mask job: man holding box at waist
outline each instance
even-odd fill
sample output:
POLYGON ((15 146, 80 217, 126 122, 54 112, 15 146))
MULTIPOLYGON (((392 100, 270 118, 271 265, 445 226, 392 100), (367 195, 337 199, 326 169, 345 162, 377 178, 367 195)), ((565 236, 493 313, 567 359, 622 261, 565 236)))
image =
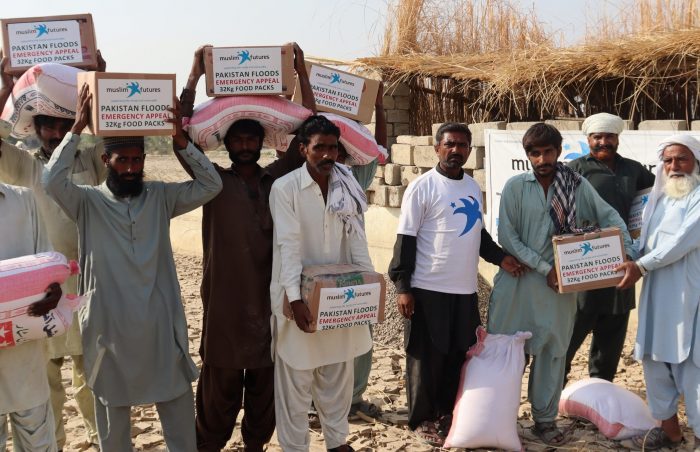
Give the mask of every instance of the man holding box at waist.
POLYGON ((70 179, 70 168, 76 154, 81 132, 88 122, 92 97, 84 84, 80 91, 78 113, 75 123, 52 156, 43 180, 46 189, 71 219, 77 222, 80 240, 80 261, 81 269, 79 293, 88 296, 87 306, 80 312, 82 339, 88 383, 96 396, 95 409, 101 452, 132 450, 130 427, 130 406, 156 403, 168 451, 190 452, 196 449, 193 399, 190 385, 197 375, 197 369, 189 355, 186 323, 169 235, 170 219, 192 210, 213 198, 221 190, 221 179, 208 159, 189 142, 182 131, 179 105, 172 109, 175 118, 168 120, 175 125, 174 146, 195 174, 195 180, 181 183, 143 182, 144 137, 105 137, 103 161, 108 170, 106 182, 96 187, 75 185, 70 179))
MULTIPOLYGON (((30 152, 17 148, 3 139, 0 149, 0 180, 13 184, 30 188, 34 191, 49 238, 55 250, 63 254, 69 259, 78 259, 78 236, 75 224, 47 194, 41 183, 41 176, 52 154, 73 125, 75 113, 71 111, 72 117, 62 118, 43 115, 34 115, 34 125, 41 147, 30 152)), ((74 388, 74 397, 86 428, 88 443, 96 444, 98 440, 94 412, 94 398, 86 382, 79 326, 76 313, 70 329, 63 335, 46 340, 47 356, 47 370, 51 395, 51 403, 56 423, 56 440, 60 451, 66 442, 63 418, 63 407, 66 401, 66 396, 62 381, 61 368, 67 355, 72 359, 72 384, 74 388)), ((93 146, 76 153, 71 170, 71 178, 74 183, 82 185, 98 185, 104 181, 107 171, 101 159, 103 151, 101 146, 93 146)), ((15 80, 6 70, 10 60, 6 56, 2 60, 2 87, 0 91, 0 105, 4 105, 11 94, 15 80)), ((64 285, 64 292, 69 293, 77 292, 77 276, 71 276, 64 285)), ((100 71, 105 71, 106 63, 98 50, 97 55, 100 71)))
MULTIPOLYGON (((628 225, 630 209, 638 191, 651 187, 654 182, 654 175, 639 162, 620 156, 617 152, 619 141, 618 137, 624 127, 624 121, 619 117, 605 112, 589 116, 582 125, 583 132, 587 137, 590 153, 568 163, 570 167, 588 180, 602 198, 616 210, 628 225)), ((566 382, 573 358, 588 334, 592 332, 592 338, 589 355, 589 376, 612 381, 615 375, 626 335, 630 311, 636 306, 634 289, 619 290, 611 287, 580 292, 577 295, 577 308, 576 319, 566 358, 566 382)))
MULTIPOLYGON (((222 192, 203 206, 202 228, 203 248, 203 278, 201 288, 203 308, 203 323, 200 351, 202 366, 196 394, 196 419, 197 447, 200 452, 217 452, 223 449, 231 437, 240 409, 245 409, 240 429, 247 452, 262 451, 275 430, 273 365, 270 348, 270 277, 272 269, 272 220, 269 204, 270 189, 275 180, 298 168, 304 162, 296 142, 275 161, 263 168, 258 164, 265 135, 263 125, 252 119, 239 119, 221 133, 232 164, 226 168, 213 164, 223 183, 222 192)), ((191 117, 196 84, 204 72, 204 45, 196 50, 188 83, 181 94, 183 115, 191 117)), ((300 80, 304 105, 313 109, 314 104, 302 50, 293 42, 295 69, 300 80)), ((188 165, 180 159, 186 171, 192 175, 188 165)))
POLYGON ((411 183, 404 194, 393 258, 388 272, 397 287, 399 312, 407 319, 404 343, 406 351, 408 413, 408 425, 422 441, 437 447, 442 446, 451 424, 454 404, 457 395, 460 373, 467 351, 476 341, 476 329, 481 323, 478 307, 477 280, 479 256, 516 274, 526 270, 511 256, 506 256, 484 228, 482 219, 481 192, 478 184, 461 169, 470 154, 471 132, 464 124, 445 123, 437 130, 435 150, 439 160, 437 166, 411 183))
POLYGON ((498 239, 503 248, 533 270, 517 278, 504 271, 499 271, 495 277, 489 306, 488 333, 513 334, 519 331, 530 331, 534 336, 525 343, 525 352, 533 357, 528 385, 528 398, 532 407, 532 416, 535 422, 532 432, 548 445, 560 446, 566 439, 555 423, 564 378, 566 354, 574 324, 576 309, 576 293, 559 294, 553 252, 552 235, 590 231, 598 227, 618 227, 623 232, 625 248, 629 255, 632 242, 624 222, 618 213, 600 197, 587 180, 557 160, 561 153, 562 136, 554 126, 538 122, 526 131, 523 138, 523 146, 532 167, 531 171, 510 178, 503 189, 498 220, 498 239))
POLYGON ((272 311, 271 319, 275 368, 275 410, 278 438, 283 451, 305 451, 309 450, 308 413, 312 400, 320 418, 327 449, 331 451, 345 452, 353 450, 345 441, 349 432, 348 418, 353 390, 353 359, 371 349, 370 329, 365 325, 309 333, 312 320, 309 309, 301 298, 301 274, 304 267, 312 265, 351 263, 373 271, 364 231, 363 214, 366 209, 365 195, 348 168, 337 164, 339 129, 324 116, 310 116, 299 129, 300 150, 306 161, 305 165, 281 178, 273 184, 270 197, 270 208, 274 222, 272 282, 270 288, 272 311), (288 301, 294 315, 289 318, 284 314, 284 304, 288 301))

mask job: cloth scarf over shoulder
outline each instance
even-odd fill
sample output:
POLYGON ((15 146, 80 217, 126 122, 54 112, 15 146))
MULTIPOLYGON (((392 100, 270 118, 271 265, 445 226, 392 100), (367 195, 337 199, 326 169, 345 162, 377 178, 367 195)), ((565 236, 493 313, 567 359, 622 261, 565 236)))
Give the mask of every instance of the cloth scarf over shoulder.
POLYGON ((597 226, 592 226, 580 228, 576 226, 576 213, 575 192, 581 181, 582 176, 562 163, 557 161, 556 166, 556 171, 552 185, 553 193, 551 204, 551 208, 549 212, 555 227, 555 234, 578 233, 590 232, 596 230, 597 226))
POLYGON ((365 237, 363 213, 367 211, 367 202, 365 193, 360 186, 352 174, 351 170, 343 165, 336 163, 333 168, 330 183, 328 197, 328 209, 342 220, 347 235, 355 233, 364 239, 365 237))

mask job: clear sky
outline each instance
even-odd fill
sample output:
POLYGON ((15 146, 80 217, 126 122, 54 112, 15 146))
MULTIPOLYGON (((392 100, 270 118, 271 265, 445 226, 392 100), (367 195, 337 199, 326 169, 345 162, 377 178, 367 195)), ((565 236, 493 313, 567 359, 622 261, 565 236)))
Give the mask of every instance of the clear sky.
MULTIPOLYGON (((23 2, 6 0, 2 2, 1 17, 28 17, 77 13, 91 13, 95 22, 97 43, 108 63, 108 70, 116 72, 145 72, 176 73, 179 87, 183 86, 191 64, 193 51, 201 44, 226 45, 274 45, 296 40, 304 50, 306 55, 348 60, 359 57, 376 55, 380 49, 387 9, 387 0, 112 0, 28 0, 23 2)), ((553 29, 563 32, 568 42, 574 42, 583 35, 586 12, 597 10, 602 5, 618 4, 620 0, 514 0, 525 8, 534 6, 541 21, 553 29)), ((197 92, 203 93, 203 80, 197 92)))

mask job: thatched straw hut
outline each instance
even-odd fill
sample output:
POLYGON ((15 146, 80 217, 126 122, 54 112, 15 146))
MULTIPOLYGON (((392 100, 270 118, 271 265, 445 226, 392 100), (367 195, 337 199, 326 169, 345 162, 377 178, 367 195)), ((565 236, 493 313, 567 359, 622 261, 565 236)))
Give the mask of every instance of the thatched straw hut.
POLYGON ((412 130, 417 134, 430 134, 430 124, 445 118, 467 122, 500 121, 530 121, 564 117, 582 117, 602 111, 611 112, 636 122, 649 119, 684 119, 688 121, 700 118, 699 91, 700 27, 682 30, 645 34, 568 48, 561 48, 545 45, 525 49, 475 55, 459 54, 445 56, 411 53, 358 59, 357 66, 380 71, 386 80, 408 83, 411 90, 412 130))

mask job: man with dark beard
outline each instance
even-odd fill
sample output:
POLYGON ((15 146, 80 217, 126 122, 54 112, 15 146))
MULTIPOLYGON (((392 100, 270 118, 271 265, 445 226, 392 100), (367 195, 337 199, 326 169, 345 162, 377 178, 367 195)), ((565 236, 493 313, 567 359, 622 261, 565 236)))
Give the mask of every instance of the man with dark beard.
POLYGON ((109 172, 108 181, 97 187, 75 185, 70 178, 70 171, 82 130, 86 126, 90 113, 91 96, 86 85, 81 88, 75 124, 51 157, 43 181, 46 189, 71 219, 77 223, 80 240, 80 267, 79 293, 87 297, 87 305, 79 314, 88 383, 96 396, 95 409, 100 448, 103 452, 132 450, 130 428, 130 406, 156 403, 168 451, 190 452, 196 449, 193 399, 190 385, 197 375, 197 369, 189 355, 186 323, 170 240, 169 227, 171 218, 188 212, 212 199, 221 189, 221 180, 210 161, 188 141, 181 128, 179 105, 171 110, 175 117, 169 121, 175 124, 174 147, 191 169, 196 179, 183 183, 143 182, 144 137, 105 137, 103 161, 109 172))
MULTIPOLYGON (((654 182, 654 175, 639 162, 620 156, 617 152, 619 137, 625 124, 620 117, 605 112, 589 116, 584 122, 582 128, 587 137, 590 150, 590 154, 569 162, 569 166, 588 180, 602 198, 615 209, 627 225, 631 206, 638 191, 651 187, 654 182)), ((567 351, 565 385, 573 358, 588 334, 592 332, 592 338, 589 355, 589 376, 612 381, 615 375, 625 340, 630 312, 635 306, 635 297, 634 288, 621 290, 613 287, 580 292, 577 295, 577 310, 573 333, 567 351)))
MULTIPOLYGON (((261 124, 253 119, 242 119, 235 122, 225 131, 224 143, 232 163, 228 168, 213 165, 224 183, 221 193, 203 206, 202 230, 203 246, 203 278, 201 289, 203 308, 203 324, 200 351, 202 366, 196 394, 197 413, 196 418, 197 445, 198 451, 221 451, 231 437, 241 406, 245 411, 240 425, 246 451, 262 451, 275 429, 273 366, 270 349, 271 335, 270 281, 272 269, 272 220, 268 199, 274 181, 297 168, 304 162, 296 139, 282 157, 264 168, 259 165, 265 132, 261 124)), ((190 76, 181 96, 185 116, 191 113, 195 87, 204 70, 203 50, 201 46, 195 53, 190 76)), ((301 49, 293 43, 296 70, 300 83, 304 105, 313 110, 314 103, 301 49)), ((185 171, 191 171, 181 158, 185 171)))

